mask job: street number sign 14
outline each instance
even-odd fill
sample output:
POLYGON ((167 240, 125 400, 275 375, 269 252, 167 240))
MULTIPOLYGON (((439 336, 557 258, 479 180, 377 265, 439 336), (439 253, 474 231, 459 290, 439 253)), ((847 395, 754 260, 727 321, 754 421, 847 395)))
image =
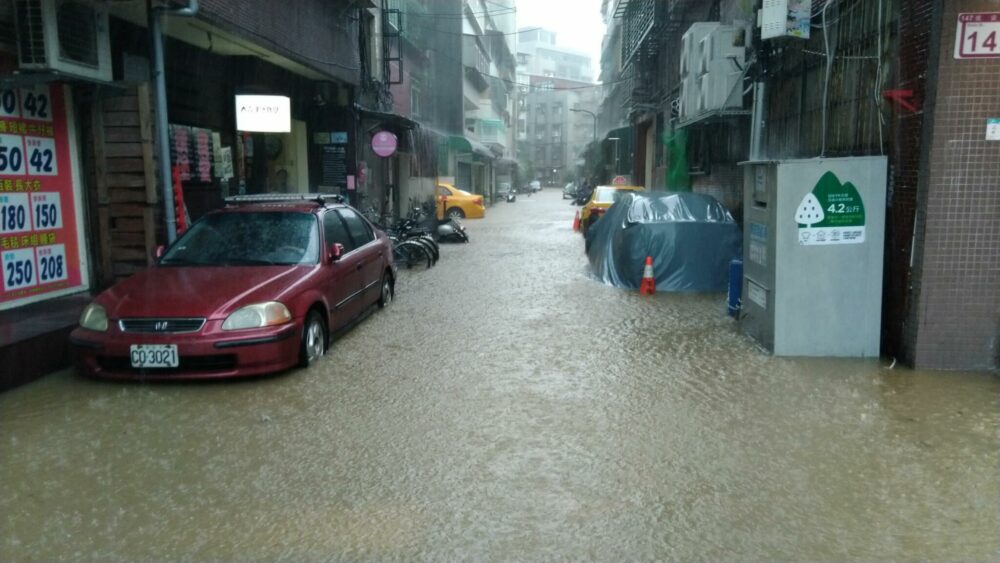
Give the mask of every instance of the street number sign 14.
POLYGON ((959 13, 955 50, 955 59, 1000 58, 1000 12, 992 13, 959 13))

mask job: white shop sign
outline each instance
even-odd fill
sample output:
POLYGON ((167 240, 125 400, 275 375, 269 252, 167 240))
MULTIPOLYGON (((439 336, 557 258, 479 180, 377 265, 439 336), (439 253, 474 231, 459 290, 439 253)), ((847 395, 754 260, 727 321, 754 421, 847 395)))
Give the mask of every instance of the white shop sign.
POLYGON ((290 99, 285 96, 257 95, 236 95, 236 119, 238 131, 255 132, 284 133, 290 132, 291 124, 290 99))

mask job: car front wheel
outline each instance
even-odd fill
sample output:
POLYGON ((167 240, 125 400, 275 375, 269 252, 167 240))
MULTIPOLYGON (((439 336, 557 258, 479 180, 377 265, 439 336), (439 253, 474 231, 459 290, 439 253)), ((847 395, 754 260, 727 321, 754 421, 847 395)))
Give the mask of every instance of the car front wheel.
POLYGON ((300 353, 299 365, 303 368, 311 366, 323 356, 326 350, 326 328, 322 318, 316 311, 311 311, 307 316, 303 331, 300 353))
POLYGON ((447 213, 447 217, 455 219, 460 219, 465 217, 463 210, 457 207, 454 207, 449 209, 447 213))

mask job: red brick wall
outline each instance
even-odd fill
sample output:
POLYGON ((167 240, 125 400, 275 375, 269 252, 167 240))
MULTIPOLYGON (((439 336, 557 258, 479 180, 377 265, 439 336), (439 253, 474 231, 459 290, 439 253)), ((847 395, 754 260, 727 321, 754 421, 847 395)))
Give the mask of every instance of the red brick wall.
POLYGON ((1000 330, 1000 141, 985 141, 986 118, 1000 118, 1000 59, 958 60, 953 58, 958 13, 963 12, 1000 12, 1000 2, 993 0, 956 0, 943 2, 937 62, 928 81, 937 87, 925 106, 925 117, 931 120, 932 132, 923 139, 929 152, 920 182, 914 254, 913 289, 908 344, 916 368, 961 369, 986 369, 998 367, 998 334, 1000 330))

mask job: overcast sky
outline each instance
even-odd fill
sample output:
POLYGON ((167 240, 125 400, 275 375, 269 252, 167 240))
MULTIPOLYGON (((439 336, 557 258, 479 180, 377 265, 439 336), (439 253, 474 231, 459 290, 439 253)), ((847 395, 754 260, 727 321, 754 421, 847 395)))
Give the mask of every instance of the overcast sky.
POLYGON ((593 77, 597 79, 599 67, 601 44, 605 29, 600 12, 601 0, 517 0, 517 27, 543 27, 556 32, 557 44, 581 50, 592 57, 593 77))

